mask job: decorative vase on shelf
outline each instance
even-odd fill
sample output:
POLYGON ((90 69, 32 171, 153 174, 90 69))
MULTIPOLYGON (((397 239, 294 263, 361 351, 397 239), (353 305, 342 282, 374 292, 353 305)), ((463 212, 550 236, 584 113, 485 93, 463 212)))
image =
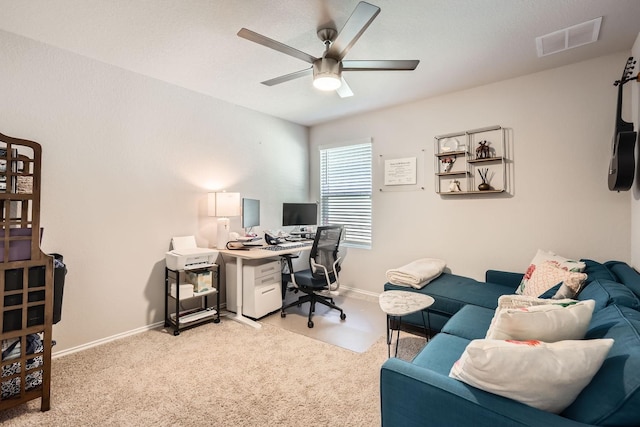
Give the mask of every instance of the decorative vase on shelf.
POLYGON ((491 189, 491 187, 489 184, 489 172, 488 168, 480 168, 478 171, 480 176, 482 180, 482 183, 478 185, 478 190, 481 191, 487 191, 491 189))

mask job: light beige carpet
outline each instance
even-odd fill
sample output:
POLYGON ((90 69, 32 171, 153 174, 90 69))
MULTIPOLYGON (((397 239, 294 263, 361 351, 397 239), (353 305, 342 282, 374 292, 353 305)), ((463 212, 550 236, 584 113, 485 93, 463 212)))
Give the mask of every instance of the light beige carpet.
MULTIPOLYGON (((289 426, 311 425, 334 426, 379 426, 379 369, 388 356, 385 339, 381 336, 366 352, 358 353, 298 334, 267 323, 258 330, 224 318, 219 324, 208 324, 183 332, 177 337, 161 330, 152 330, 53 360, 51 410, 43 413, 38 400, 0 413, 0 423, 4 426, 289 426)), ((410 335, 402 333, 399 357, 409 359, 425 344, 423 339, 410 340, 410 335)))

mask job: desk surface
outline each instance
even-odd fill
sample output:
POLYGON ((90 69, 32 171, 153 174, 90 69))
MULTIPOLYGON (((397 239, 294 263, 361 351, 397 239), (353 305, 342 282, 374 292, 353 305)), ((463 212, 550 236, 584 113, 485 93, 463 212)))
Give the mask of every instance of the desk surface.
POLYGON ((278 250, 271 250, 261 249, 261 247, 256 247, 249 249, 232 250, 226 249, 219 250, 219 254, 228 255, 236 258, 247 259, 259 259, 274 258, 283 255, 291 254, 299 252, 311 250, 312 244, 301 247, 295 247, 278 250))

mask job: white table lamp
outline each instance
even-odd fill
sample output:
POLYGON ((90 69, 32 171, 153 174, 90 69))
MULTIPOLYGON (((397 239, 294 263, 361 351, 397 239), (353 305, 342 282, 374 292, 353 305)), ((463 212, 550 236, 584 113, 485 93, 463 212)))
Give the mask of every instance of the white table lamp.
POLYGON ((218 193, 208 193, 208 215, 218 217, 217 222, 217 249, 225 249, 229 238, 229 234, 230 222, 229 217, 240 215, 240 193, 233 193, 222 192, 218 193))

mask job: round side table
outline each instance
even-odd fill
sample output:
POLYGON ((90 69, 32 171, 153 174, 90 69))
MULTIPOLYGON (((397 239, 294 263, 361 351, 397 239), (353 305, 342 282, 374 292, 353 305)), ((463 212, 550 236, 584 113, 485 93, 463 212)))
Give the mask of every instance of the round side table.
POLYGON ((390 358, 390 353, 392 337, 392 320, 398 320, 395 354, 394 357, 397 357, 398 346, 401 322, 401 317, 420 311, 422 315, 423 323, 427 340, 429 340, 431 330, 428 312, 426 323, 424 314, 427 309, 436 301, 430 296, 415 292, 394 290, 385 291, 379 295, 379 304, 382 310, 386 313, 387 323, 387 333, 388 355, 390 358))

